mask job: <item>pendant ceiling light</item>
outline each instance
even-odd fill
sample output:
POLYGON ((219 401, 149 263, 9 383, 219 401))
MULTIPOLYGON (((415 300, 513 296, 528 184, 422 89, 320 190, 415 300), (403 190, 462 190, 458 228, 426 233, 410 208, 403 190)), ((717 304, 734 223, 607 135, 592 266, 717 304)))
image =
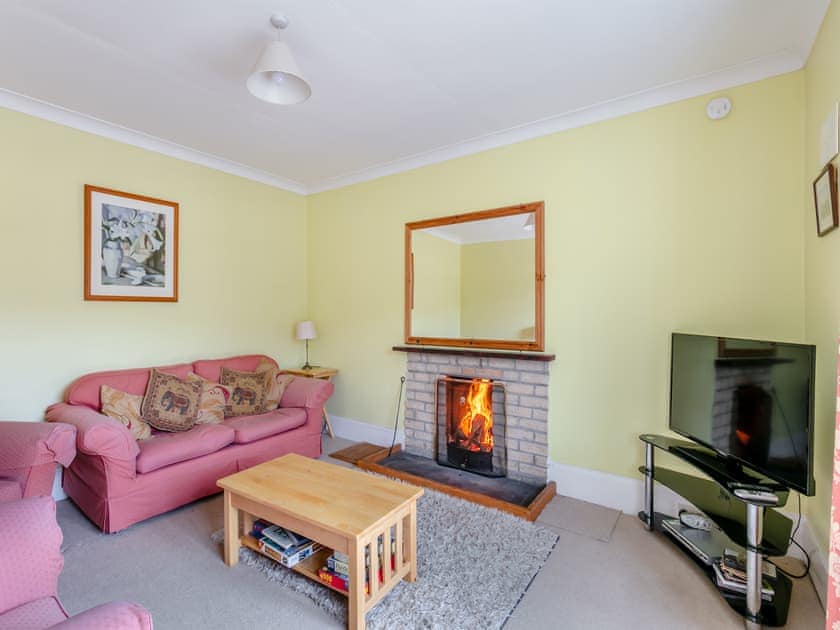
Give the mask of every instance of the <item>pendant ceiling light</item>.
MULTIPOLYGON (((295 60, 288 45, 284 41, 271 41, 263 50, 247 80, 247 88, 256 97, 270 103, 286 105, 298 104, 307 100, 311 94, 311 89, 306 80, 302 77, 295 60)), ((281 30, 288 26, 288 20, 283 14, 273 14, 270 19, 272 26, 278 30, 278 37, 281 30)))

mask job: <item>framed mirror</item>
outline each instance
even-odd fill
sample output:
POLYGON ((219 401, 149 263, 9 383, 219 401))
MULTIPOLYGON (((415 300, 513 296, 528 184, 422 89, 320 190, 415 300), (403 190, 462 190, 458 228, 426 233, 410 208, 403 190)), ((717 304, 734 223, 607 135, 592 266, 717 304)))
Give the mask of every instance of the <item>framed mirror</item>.
POLYGON ((409 344, 540 351, 544 351, 544 202, 536 202, 408 223, 405 227, 405 343, 409 344))

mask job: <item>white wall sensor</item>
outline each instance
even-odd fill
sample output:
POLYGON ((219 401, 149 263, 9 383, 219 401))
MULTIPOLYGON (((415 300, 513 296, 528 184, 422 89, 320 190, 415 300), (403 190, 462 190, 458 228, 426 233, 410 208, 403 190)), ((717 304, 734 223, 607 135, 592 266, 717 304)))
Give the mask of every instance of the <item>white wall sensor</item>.
POLYGON ((730 113, 732 105, 730 99, 726 97, 721 97, 711 100, 707 105, 706 112, 710 120, 717 120, 725 118, 730 113))

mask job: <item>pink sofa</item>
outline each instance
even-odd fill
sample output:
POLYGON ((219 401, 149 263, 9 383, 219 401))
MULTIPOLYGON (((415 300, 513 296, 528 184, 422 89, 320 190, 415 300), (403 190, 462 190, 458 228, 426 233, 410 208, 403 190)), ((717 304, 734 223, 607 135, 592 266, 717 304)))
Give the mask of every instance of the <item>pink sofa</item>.
POLYGON ((0 421, 0 502, 12 501, 27 497, 49 495, 51 494, 57 463, 67 467, 75 457, 76 431, 74 427, 64 424, 49 424, 38 422, 26 422, 0 421))
POLYGON ((60 549, 63 537, 55 517, 55 503, 51 497, 36 497, 0 504, 0 630, 33 630, 47 628, 63 630, 152 630, 152 619, 147 610, 136 604, 125 602, 113 602, 96 607, 69 618, 57 596, 57 582, 64 562, 60 549))
MULTIPOLYGON (((63 488, 93 523, 106 532, 116 532, 144 519, 163 513, 202 497, 219 492, 216 482, 219 478, 291 452, 317 458, 321 452, 321 415, 323 406, 333 391, 332 383, 318 379, 296 378, 288 385, 277 410, 263 414, 230 418, 217 425, 199 425, 184 433, 158 433, 148 440, 135 441, 122 423, 100 414, 100 387, 104 384, 132 394, 144 394, 149 377, 149 368, 87 374, 69 385, 64 401, 47 408, 47 421, 73 424, 77 429, 77 457, 64 472, 63 488)), ((192 372, 218 383, 222 366, 241 371, 254 371, 262 358, 262 354, 241 356, 161 367, 161 371, 181 377, 192 372)))

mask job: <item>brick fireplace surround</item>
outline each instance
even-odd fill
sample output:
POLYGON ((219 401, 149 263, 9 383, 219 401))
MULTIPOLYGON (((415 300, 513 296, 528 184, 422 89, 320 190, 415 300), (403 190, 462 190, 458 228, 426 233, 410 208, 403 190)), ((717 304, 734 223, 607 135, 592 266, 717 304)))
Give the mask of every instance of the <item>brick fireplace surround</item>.
POLYGON ((507 477, 537 485, 545 485, 548 475, 548 406, 549 362, 554 359, 554 355, 531 353, 507 353, 487 351, 396 346, 394 350, 407 352, 405 420, 405 451, 435 460, 434 444, 436 416, 434 408, 436 382, 439 376, 451 376, 488 378, 504 383, 507 397, 506 421, 507 477))

